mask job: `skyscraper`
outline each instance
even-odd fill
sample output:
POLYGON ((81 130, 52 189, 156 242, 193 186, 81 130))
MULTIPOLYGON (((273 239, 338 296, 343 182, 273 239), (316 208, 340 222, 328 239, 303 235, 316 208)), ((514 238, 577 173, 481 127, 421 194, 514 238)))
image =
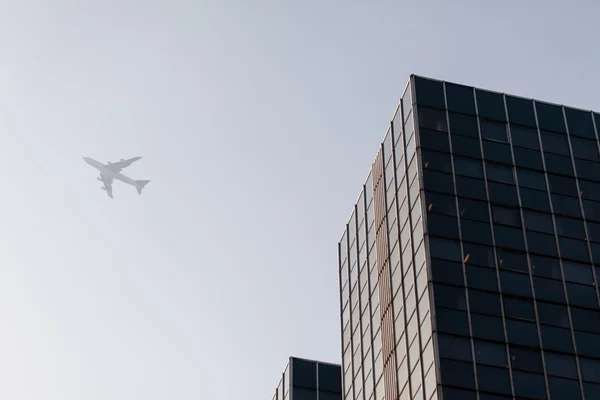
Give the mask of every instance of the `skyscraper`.
POLYGON ((339 242, 339 261, 341 302, 343 391, 347 400, 446 399, 600 399, 600 312, 598 286, 600 282, 600 157, 598 136, 600 114, 412 75, 339 242))
POLYGON ((290 357, 274 395, 271 400, 342 400, 341 387, 341 367, 338 365, 316 361, 308 360, 294 357, 290 357))

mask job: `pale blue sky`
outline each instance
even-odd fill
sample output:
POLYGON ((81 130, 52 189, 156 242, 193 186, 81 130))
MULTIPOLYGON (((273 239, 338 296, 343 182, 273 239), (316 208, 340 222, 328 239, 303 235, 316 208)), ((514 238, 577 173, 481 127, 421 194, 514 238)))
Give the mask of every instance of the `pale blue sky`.
POLYGON ((580 0, 563 10, 564 1, 506 1, 502 2, 460 1, 174 1, 0 0, 0 168, 3 172, 0 200, 0 398, 13 400, 270 399, 288 355, 340 362, 340 343, 336 245, 410 72, 580 107, 600 109, 600 57, 598 49, 600 2, 580 0), (84 155, 103 161, 141 155, 145 158, 124 171, 132 178, 152 180, 140 197, 132 187, 116 182, 112 201, 101 191, 96 172, 81 159, 84 155))

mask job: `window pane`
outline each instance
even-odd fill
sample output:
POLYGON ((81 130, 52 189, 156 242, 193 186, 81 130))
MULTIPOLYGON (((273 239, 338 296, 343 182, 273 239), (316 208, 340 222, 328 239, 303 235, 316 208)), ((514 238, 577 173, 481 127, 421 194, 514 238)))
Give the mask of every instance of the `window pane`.
POLYGON ((470 310, 472 313, 489 314, 487 315, 501 316, 501 312, 500 295, 497 293, 491 293, 468 289, 469 297, 469 302, 470 310))
POLYGON ((427 207, 428 212, 445 215, 456 216, 456 210, 455 197, 453 196, 435 193, 426 191, 425 195, 427 207))
POLYGON ((477 365, 478 386, 479 390, 497 393, 510 394, 511 392, 511 387, 510 383, 509 372, 507 368, 500 368, 477 365))
POLYGON ((539 342, 537 328, 536 324, 524 321, 512 320, 506 320, 507 333, 508 337, 508 342, 512 344, 521 345, 531 347, 539 347, 539 342))
POLYGON ((461 227, 462 239, 466 241, 488 245, 492 245, 492 239, 490 227, 489 223, 479 222, 467 220, 462 220, 461 227))
POLYGON ((421 152, 423 169, 429 169, 448 173, 452 173, 452 163, 451 159, 450 154, 447 154, 433 151, 423 150, 421 152))
POLYGON ((465 197, 480 200, 486 200, 487 198, 485 190, 485 185, 483 180, 479 179, 470 178, 462 176, 456 176, 456 182, 457 194, 462 197, 465 197))
POLYGON ((581 212, 579 203, 579 199, 572 197, 565 196, 554 194, 551 195, 554 212, 558 214, 577 218, 581 218, 581 212))
POLYGON ((445 85, 447 102, 449 110, 467 114, 475 115, 475 104, 472 87, 465 86, 446 82, 445 85))
POLYGON ((540 350, 525 349, 510 345, 509 348, 511 365, 514 370, 528 371, 535 372, 543 372, 542 359, 540 350))
POLYGON ((439 131, 448 132, 448 128, 445 111, 436 110, 424 107, 420 107, 418 111, 419 127, 439 131))
MULTIPOLYGON (((537 306, 540 324, 568 328, 570 327, 570 324, 567 306, 563 304, 554 304, 538 301, 537 306)), ((536 281, 541 278, 534 278, 536 281)), ((559 283, 561 281, 555 281, 559 283)))
POLYGON ((561 175, 574 176, 574 172, 572 164, 571 158, 566 156, 557 155, 549 153, 545 153, 544 159, 545 157, 546 168, 547 172, 561 175))
POLYGON ((505 96, 509 119, 511 123, 527 126, 534 127, 536 126, 536 122, 533 107, 533 101, 510 96, 505 96))
POLYGON ((495 241, 497 246, 511 249, 525 251, 525 245, 522 230, 520 229, 510 227, 495 225, 494 228, 495 241))
POLYGON ((494 161, 505 164, 512 165, 513 163, 509 144, 500 143, 496 142, 484 141, 483 144, 483 148, 485 159, 489 161, 494 161))
POLYGON ((550 391, 550 395, 552 399, 559 399, 580 400, 581 398, 580 386, 578 380, 565 379, 549 376, 548 381, 550 391))
POLYGON ((508 367, 508 363, 505 345, 485 341, 475 340, 474 342, 474 346, 476 361, 479 364, 489 365, 493 366, 504 367, 508 367))
POLYGON ((445 108, 445 104, 444 91, 442 82, 435 81, 419 77, 415 77, 414 84, 415 82, 415 88, 414 93, 416 96, 416 104, 423 105, 443 109, 445 108))
POLYGON ((510 124, 510 128, 512 143, 516 146, 532 149, 539 150, 540 148, 538 133, 536 129, 528 128, 527 127, 510 124))
POLYGON ((513 168, 505 166, 500 164, 496 164, 488 162, 486 162, 486 169, 488 181, 489 180, 501 182, 512 184, 514 183, 514 179, 513 168))
POLYGON ((483 246, 475 244, 463 242, 463 246, 465 257, 465 263, 483 266, 486 266, 490 268, 495 268, 495 262, 493 250, 490 246, 483 246))
POLYGON ((590 138, 591 139, 595 139, 595 135, 592 117, 592 114, 589 112, 568 108, 565 107, 565 112, 569 128, 569 131, 571 135, 590 138))
POLYGON ((542 156, 540 151, 536 150, 527 149, 518 147, 513 147, 513 149, 515 160, 515 164, 518 166, 538 170, 543 171, 544 169, 542 161, 542 156))
POLYGON ((495 292, 498 292, 498 284, 497 280, 496 271, 493 269, 471 265, 467 265, 466 268, 467 279, 467 283, 469 288, 478 289, 495 292))
POLYGON ((518 207, 519 205, 517 193, 517 187, 510 184, 506 184, 490 181, 488 184, 489 194, 490 198, 490 202, 514 207, 518 207))
POLYGON ((525 209, 523 213, 525 224, 527 230, 542 232, 550 234, 554 234, 554 229, 553 222, 551 214, 542 213, 526 210, 525 209))
POLYGON ((600 175, 600 164, 595 162, 579 159, 575 159, 575 164, 578 177, 582 179, 593 180, 597 180, 600 175))
POLYGON ((588 285, 592 285, 594 281, 592 269, 591 265, 573 262, 574 261, 563 260, 563 269, 566 282, 572 282, 584 284, 588 285))
POLYGON ((431 260, 432 278, 434 282, 438 282, 443 283, 460 286, 464 286, 464 281, 462 264, 440 259, 432 258, 431 260))
POLYGON ((556 105, 545 103, 540 102, 536 102, 536 108, 539 126, 540 126, 540 129, 545 129, 554 131, 559 132, 566 132, 563 113, 561 107, 556 105))
POLYGON ((489 223, 489 217, 488 204, 485 202, 467 199, 463 198, 459 198, 459 209, 461 220, 466 219, 480 221, 489 223))
POLYGON ((570 155, 569 146, 568 140, 566 135, 558 133, 545 131, 540 131, 544 152, 548 152, 568 156, 570 155))
POLYGON ((450 127, 450 131, 452 136, 456 135, 467 136, 475 138, 479 138, 478 127, 477 121, 476 117, 467 115, 450 112, 449 115, 450 127))
POLYGON ((471 314, 473 337, 486 340, 501 342, 505 341, 504 332, 504 326, 500 317, 495 317, 478 314, 471 314))
POLYGON ((544 355, 547 373, 550 375, 574 379, 578 378, 576 361, 574 356, 568 355, 559 354, 551 352, 545 352, 544 355))
POLYGON ((471 352, 471 344, 470 339, 442 334, 438 334, 438 339, 439 357, 463 361, 472 361, 471 352))
POLYGON ((436 283, 434 286, 434 295, 436 307, 442 307, 459 310, 467 310, 465 292, 464 288, 454 287, 436 283))
POLYGON ((470 177, 483 179, 483 169, 481 160, 466 158, 455 156, 454 159, 454 163, 455 173, 459 175, 469 176, 470 177))
POLYGON ((568 177, 551 174, 547 174, 550 188, 550 191, 555 194, 565 195, 567 196, 578 197, 578 192, 575 179, 568 177))
POLYGON ((452 175, 435 171, 429 170, 423 170, 424 187, 429 190, 433 190, 444 193, 453 194, 454 192, 454 185, 452 175))
POLYGON ((507 318, 521 319, 535 322, 535 312, 532 300, 519 299, 511 298, 504 297, 503 301, 505 314, 507 318))
POLYGON ((506 225, 516 227, 521 227, 521 218, 519 210, 515 208, 509 208, 496 205, 492 205, 492 210, 493 220, 494 224, 506 225))
POLYGON ((600 157, 598 153, 598 146, 596 140, 588 140, 575 137, 571 137, 571 143, 573 150, 573 154, 575 158, 578 158, 593 161, 600 162, 600 157))
POLYGON ((545 326, 541 326, 542 342, 545 350, 551 350, 563 352, 574 352, 572 338, 570 330, 556 327, 545 326))
POLYGON ((452 150, 455 155, 459 155, 481 159, 481 151, 480 144, 479 140, 467 137, 462 136, 452 135, 451 138, 452 146, 452 150))
POLYGON ((542 191, 546 191, 546 181, 545 174, 542 172, 519 168, 517 168, 517 174, 519 182, 519 187, 534 189, 542 191))
POLYGON ((529 270, 527 261, 527 257, 525 253, 515 252, 510 251, 502 249, 497 249, 498 266, 500 269, 516 271, 527 273, 529 270))
POLYGON ((430 237, 429 242, 431 257, 434 257, 458 262, 462 262, 462 259, 460 245, 458 241, 453 241, 434 237, 430 237))
POLYGON ((563 286, 562 281, 552 279, 548 279, 539 277, 533 277, 534 287, 537 299, 542 300, 561 303, 565 303, 564 289, 563 286))
POLYGON ((474 374, 472 364, 451 360, 441 359, 440 364, 441 378, 442 384, 448 384, 455 386, 472 389, 475 389, 474 374))
POLYGON ((500 279, 502 288, 502 292, 506 294, 524 297, 532 297, 531 285, 529 275, 512 272, 501 270, 500 273, 500 279))
POLYGON ((539 276, 557 279, 562 279, 561 271, 560 266, 558 259, 554 258, 546 257, 535 255, 531 255, 530 259, 533 276, 539 276))
POLYGON ((538 375, 517 371, 513 373, 513 378, 515 394, 516 398, 525 397, 540 399, 546 399, 546 391, 544 377, 543 375, 538 375))
POLYGON ((521 196, 521 200, 523 208, 527 208, 535 210, 542 211, 550 212, 550 205, 547 193, 541 191, 524 188, 520 188, 519 192, 521 196))
POLYGON ((507 142, 506 124, 485 120, 480 120, 480 125, 482 137, 485 139, 495 140, 505 142, 507 142))
POLYGON ((503 98, 501 94, 476 89, 477 104, 478 108, 478 112, 480 116, 500 121, 506 121, 505 111, 503 98))
POLYGON ((444 309, 442 310, 438 310, 436 314, 436 327, 439 332, 454 334, 458 335, 469 336, 469 327, 467 313, 463 311, 452 310, 448 309, 444 309))

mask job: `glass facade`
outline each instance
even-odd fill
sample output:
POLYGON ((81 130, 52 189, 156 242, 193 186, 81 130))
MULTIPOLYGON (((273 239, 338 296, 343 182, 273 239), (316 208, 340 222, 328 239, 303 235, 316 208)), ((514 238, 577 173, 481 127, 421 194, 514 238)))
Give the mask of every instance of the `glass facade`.
POLYGON ((597 132, 600 114, 412 75, 339 244, 343 371, 343 389, 347 400, 395 399, 600 399, 600 307, 599 303, 600 265, 600 150, 597 132))
POLYGON ((341 367, 337 365, 292 357, 290 357, 272 400, 342 400, 341 367))

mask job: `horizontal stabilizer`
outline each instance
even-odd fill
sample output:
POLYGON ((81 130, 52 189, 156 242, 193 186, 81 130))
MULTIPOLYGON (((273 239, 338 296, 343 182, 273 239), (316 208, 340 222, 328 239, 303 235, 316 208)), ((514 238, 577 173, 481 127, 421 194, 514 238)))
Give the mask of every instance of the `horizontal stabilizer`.
POLYGON ((141 195, 143 188, 151 181, 147 180, 139 180, 134 182, 137 184, 135 185, 137 190, 138 194, 141 195))

